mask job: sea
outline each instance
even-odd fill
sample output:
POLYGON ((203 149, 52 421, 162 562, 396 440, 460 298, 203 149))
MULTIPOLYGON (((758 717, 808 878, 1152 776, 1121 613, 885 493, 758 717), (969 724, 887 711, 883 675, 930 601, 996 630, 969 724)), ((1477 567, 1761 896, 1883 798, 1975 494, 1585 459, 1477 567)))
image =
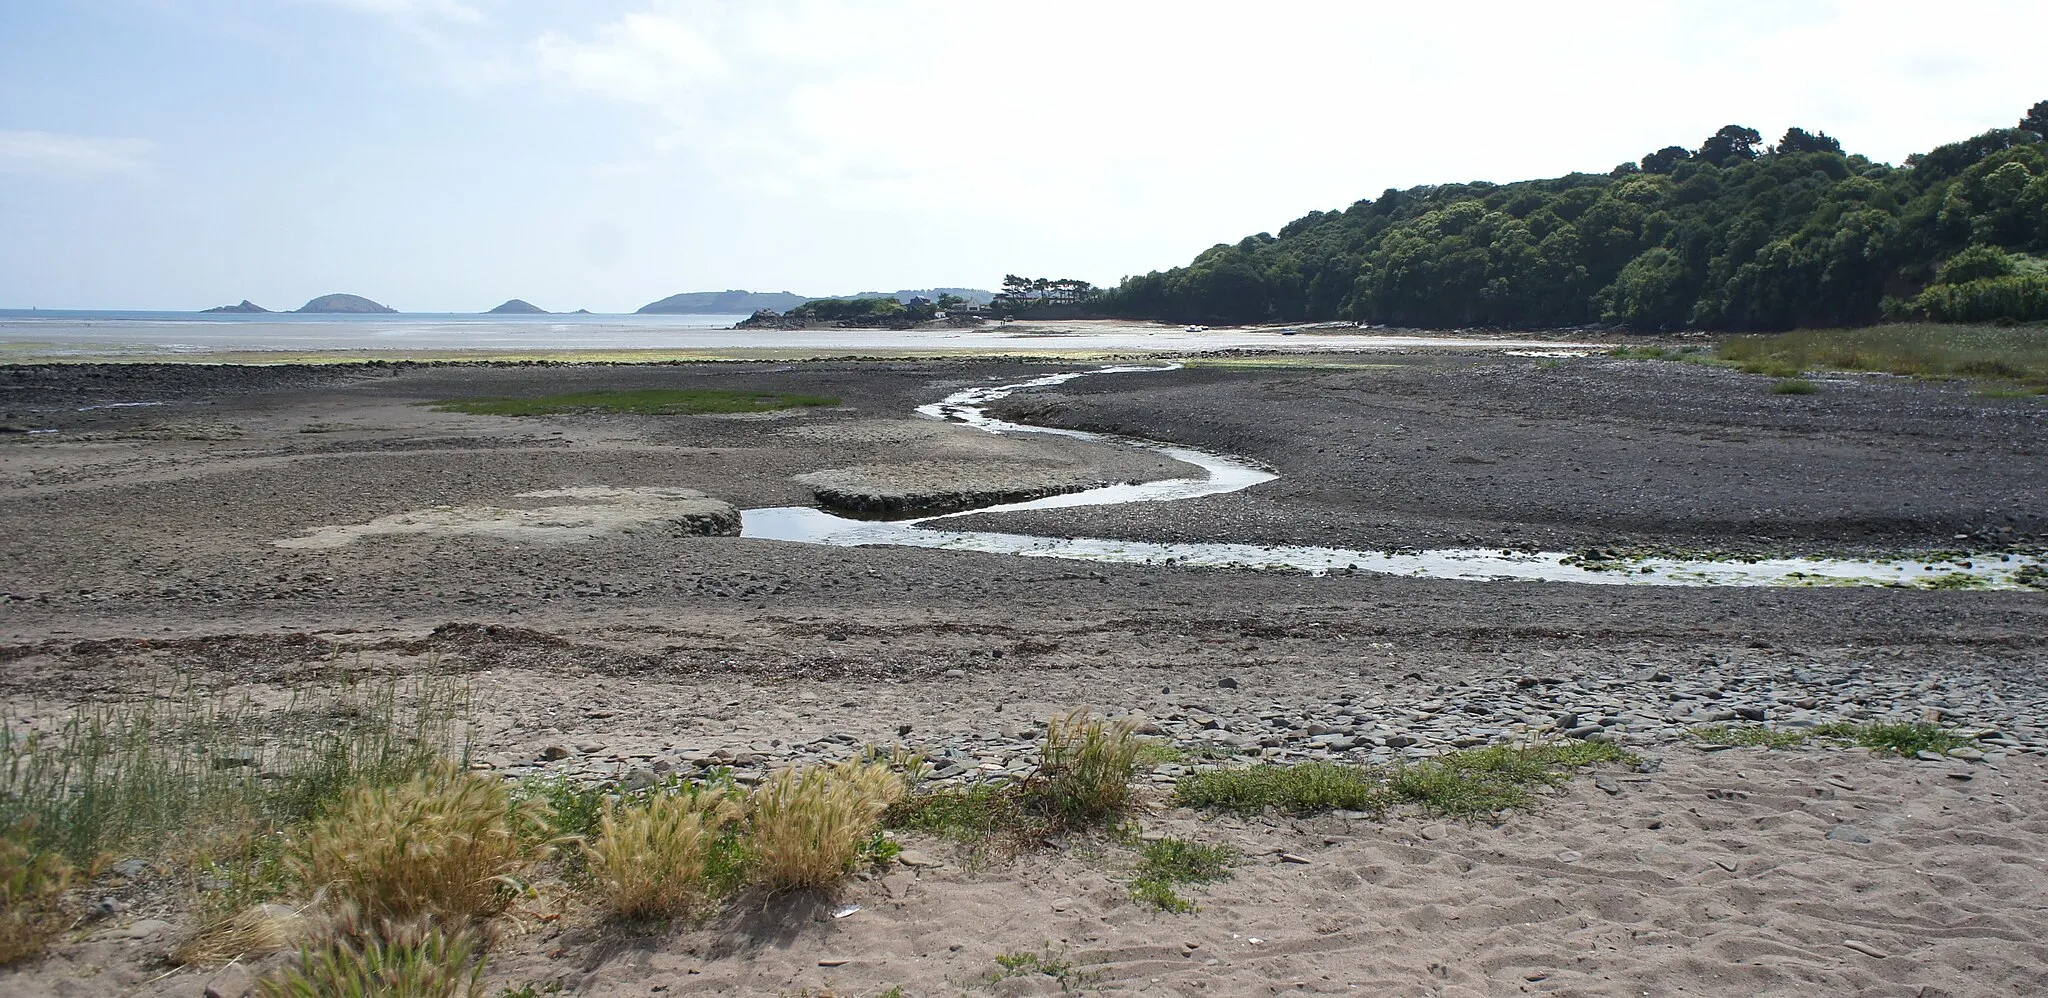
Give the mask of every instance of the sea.
POLYGON ((708 332, 724 331, 715 341, 743 341, 748 334, 731 330, 744 314, 577 314, 505 315, 462 313, 334 314, 264 313, 207 313, 146 311, 26 310, 0 310, 0 343, 18 352, 91 355, 208 353, 234 351, 471 350, 506 351, 558 351, 698 348, 708 332))
POLYGON ((32 310, 0 310, 0 361, 193 356, 270 351, 282 354, 368 352, 394 355, 408 352, 567 353, 638 350, 695 353, 760 350, 834 357, 865 352, 1016 355, 1177 354, 1224 350, 1338 352, 1416 349, 1567 350, 1590 348, 1584 344, 1464 336, 1368 333, 1349 328, 1189 327, 1122 321, 990 323, 972 328, 751 330, 732 328, 748 316, 733 314, 668 315, 602 314, 497 315, 465 313, 335 314, 32 310))

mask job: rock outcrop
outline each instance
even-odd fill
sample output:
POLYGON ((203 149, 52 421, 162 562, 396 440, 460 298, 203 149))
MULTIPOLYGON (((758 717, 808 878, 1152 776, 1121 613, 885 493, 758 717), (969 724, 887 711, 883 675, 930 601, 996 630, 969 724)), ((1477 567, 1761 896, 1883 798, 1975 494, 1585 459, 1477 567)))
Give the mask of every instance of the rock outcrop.
POLYGON ((360 296, 349 294, 330 294, 312 299, 296 311, 300 313, 348 314, 396 313, 397 310, 360 296))
POLYGON ((247 299, 243 299, 238 304, 218 306, 201 310, 204 313, 269 313, 273 311, 256 304, 247 299))

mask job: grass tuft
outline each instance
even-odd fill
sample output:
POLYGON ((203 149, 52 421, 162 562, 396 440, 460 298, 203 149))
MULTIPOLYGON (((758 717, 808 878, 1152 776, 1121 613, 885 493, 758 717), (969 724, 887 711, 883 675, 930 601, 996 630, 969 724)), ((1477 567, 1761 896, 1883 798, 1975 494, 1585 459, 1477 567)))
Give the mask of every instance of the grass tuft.
POLYGON ((434 410, 478 415, 527 416, 592 413, 611 413, 653 415, 682 415, 755 413, 802 407, 838 406, 838 398, 798 394, 707 389, 651 389, 647 390, 597 390, 531 398, 488 398, 445 400, 429 403, 434 410))
POLYGON ((1195 904, 1179 894, 1174 888, 1180 884, 1217 882, 1231 877, 1229 866, 1237 857, 1236 852, 1228 847, 1206 845, 1178 838, 1165 838, 1144 843, 1136 878, 1131 885, 1132 897, 1161 911, 1191 914, 1196 908, 1195 904))
POLYGON ((907 791, 902 779, 884 764, 852 762, 837 765, 779 770, 755 790, 749 801, 748 831, 756 854, 758 881, 773 891, 831 886, 851 871, 865 851, 873 851, 883 812, 904 798, 907 791))
POLYGON ((724 788, 693 788, 688 792, 662 794, 645 801, 615 803, 601 816, 596 840, 587 848, 588 869, 593 884, 613 917, 629 920, 660 919, 690 915, 740 880, 745 863, 738 829, 745 810, 737 795, 724 788))
POLYGON ((1127 812, 1134 799, 1133 781, 1141 744, 1130 721, 1096 719, 1083 709, 1049 722, 1038 768, 1030 789, 1033 803, 1048 813, 1059 827, 1081 827, 1105 823, 1127 812))
POLYGON ((1806 395, 1815 394, 1820 391, 1819 386, 1812 381, 1800 378, 1786 378, 1775 382, 1771 389, 1774 394, 1787 395, 1806 395))
POLYGON ((333 813, 309 824, 288 846, 288 863, 303 883, 357 909, 370 921, 402 921, 431 916, 457 925, 498 915, 516 898, 521 879, 544 854, 538 808, 513 802, 503 781, 445 767, 396 787, 365 787, 354 792, 333 813))
POLYGON ((467 933, 450 934, 423 924, 394 930, 358 942, 336 941, 320 947, 303 949, 295 962, 258 981, 257 994, 263 998, 483 998, 483 961, 476 958, 476 945, 467 933))

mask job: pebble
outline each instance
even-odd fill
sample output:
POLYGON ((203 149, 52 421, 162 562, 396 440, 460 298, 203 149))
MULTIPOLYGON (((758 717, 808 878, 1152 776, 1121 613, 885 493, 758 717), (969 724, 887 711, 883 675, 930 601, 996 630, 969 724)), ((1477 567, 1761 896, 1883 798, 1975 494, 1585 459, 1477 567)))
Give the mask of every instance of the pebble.
POLYGON ((1857 940, 1845 940, 1843 945, 1847 948, 1876 959, 1887 959, 1890 954, 1879 948, 1857 940))

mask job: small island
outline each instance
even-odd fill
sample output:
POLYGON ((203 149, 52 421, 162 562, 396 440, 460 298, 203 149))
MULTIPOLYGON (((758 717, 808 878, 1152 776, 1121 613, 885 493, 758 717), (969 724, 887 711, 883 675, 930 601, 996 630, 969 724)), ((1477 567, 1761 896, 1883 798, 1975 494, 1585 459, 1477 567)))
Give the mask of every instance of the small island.
POLYGON ((486 314, 552 314, 522 299, 513 298, 489 310, 486 314))
POLYGON ((273 311, 254 303, 247 299, 243 299, 238 304, 218 306, 201 310, 202 314, 207 313, 269 313, 273 311))
POLYGON ((300 313, 333 314, 363 314, 384 313, 395 314, 397 310, 363 297, 350 294, 329 294, 312 299, 296 311, 300 313))

